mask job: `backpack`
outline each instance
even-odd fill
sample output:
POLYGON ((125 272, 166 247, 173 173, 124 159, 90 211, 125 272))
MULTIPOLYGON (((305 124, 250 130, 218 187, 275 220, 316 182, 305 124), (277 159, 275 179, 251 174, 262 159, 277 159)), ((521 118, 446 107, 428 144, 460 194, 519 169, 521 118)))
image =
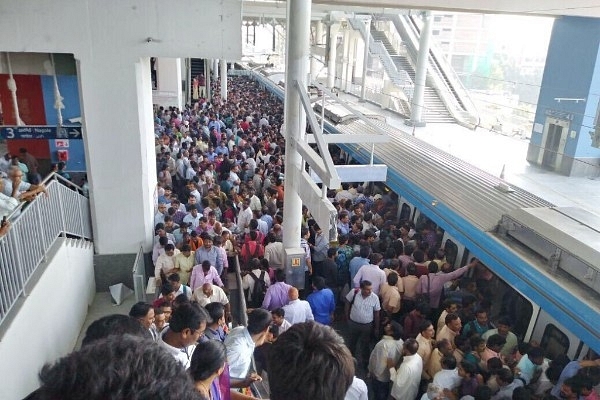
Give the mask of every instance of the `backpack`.
POLYGON ((259 278, 253 273, 255 272, 250 272, 250 275, 254 281, 254 284, 251 297, 249 293, 248 301, 250 306, 256 308, 261 306, 264 300, 267 289, 266 283, 264 279, 265 277, 265 271, 262 271, 259 278))

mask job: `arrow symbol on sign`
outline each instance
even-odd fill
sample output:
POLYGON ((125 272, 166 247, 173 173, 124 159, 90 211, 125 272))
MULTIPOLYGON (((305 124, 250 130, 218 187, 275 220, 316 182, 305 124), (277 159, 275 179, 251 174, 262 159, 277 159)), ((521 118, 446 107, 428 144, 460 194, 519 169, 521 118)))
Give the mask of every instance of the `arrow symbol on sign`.
POLYGON ((69 132, 69 136, 78 137, 80 136, 81 132, 77 130, 74 129, 69 132))

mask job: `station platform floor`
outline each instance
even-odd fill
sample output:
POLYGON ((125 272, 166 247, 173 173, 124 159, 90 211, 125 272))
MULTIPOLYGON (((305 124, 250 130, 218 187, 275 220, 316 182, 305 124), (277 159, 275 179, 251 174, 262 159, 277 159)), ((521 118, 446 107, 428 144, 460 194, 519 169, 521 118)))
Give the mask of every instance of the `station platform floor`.
POLYGON ((600 170, 596 177, 567 177, 530 164, 526 160, 527 151, 529 140, 507 136, 481 128, 473 130, 452 123, 431 123, 423 127, 412 127, 405 124, 405 119, 396 113, 369 102, 360 103, 355 95, 339 92, 339 99, 364 107, 386 117, 387 124, 406 133, 410 134, 495 176, 500 176, 504 166, 504 180, 510 185, 522 188, 560 207, 578 207, 600 216, 600 170))

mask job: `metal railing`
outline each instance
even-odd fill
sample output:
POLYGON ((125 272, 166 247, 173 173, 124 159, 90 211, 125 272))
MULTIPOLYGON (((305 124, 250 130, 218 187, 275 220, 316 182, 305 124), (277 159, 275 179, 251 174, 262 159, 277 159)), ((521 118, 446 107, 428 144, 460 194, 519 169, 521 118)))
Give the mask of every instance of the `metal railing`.
POLYGON ((11 227, 7 234, 0 239, 0 325, 22 294, 26 295, 26 285, 40 264, 46 260, 48 250, 59 237, 71 237, 92 240, 89 200, 81 194, 83 189, 58 175, 53 173, 41 183, 46 185, 46 195, 40 194, 32 202, 22 202, 8 217, 11 227))
POLYGON ((135 259, 132 272, 133 283, 135 296, 137 302, 147 302, 146 293, 146 277, 143 246, 140 246, 135 259))
MULTIPOLYGON (((414 91, 414 84, 406 71, 401 70, 399 71, 381 41, 375 41, 373 37, 369 35, 369 51, 378 57, 391 81, 399 88, 400 88, 409 100, 412 99, 414 91)), ((364 41, 367 36, 367 33, 364 24, 361 20, 350 18, 349 22, 353 29, 359 31, 364 41)))

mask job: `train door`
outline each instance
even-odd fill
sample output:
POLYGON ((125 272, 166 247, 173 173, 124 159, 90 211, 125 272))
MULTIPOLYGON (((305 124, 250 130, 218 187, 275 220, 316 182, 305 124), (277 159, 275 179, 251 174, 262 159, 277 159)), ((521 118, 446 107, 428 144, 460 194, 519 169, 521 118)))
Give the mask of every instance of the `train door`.
POLYGON ((566 329, 546 312, 541 310, 534 324, 531 339, 538 341, 545 352, 547 358, 552 359, 561 354, 566 354, 571 360, 581 358, 587 351, 587 346, 576 336, 566 329))
POLYGON ((538 157, 538 163, 543 166, 555 171, 560 170, 564 151, 569 130, 570 122, 566 120, 557 119, 554 117, 548 117, 547 116, 542 139, 542 148, 538 157))

